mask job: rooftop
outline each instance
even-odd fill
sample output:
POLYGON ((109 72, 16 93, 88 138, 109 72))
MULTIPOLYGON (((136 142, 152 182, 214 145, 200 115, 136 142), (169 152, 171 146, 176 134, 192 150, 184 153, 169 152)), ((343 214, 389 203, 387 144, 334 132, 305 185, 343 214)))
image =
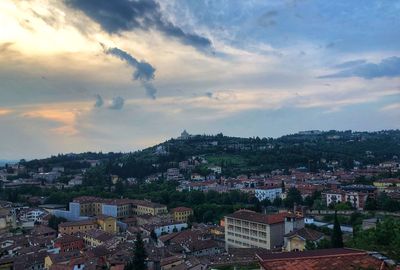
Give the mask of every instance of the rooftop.
POLYGON ((270 224, 283 223, 285 218, 287 214, 286 212, 276 214, 268 215, 258 213, 253 211, 247 210, 240 210, 233 213, 226 216, 226 217, 231 218, 239 219, 249 221, 266 224, 270 224))
POLYGON ((317 270, 335 270, 374 269, 387 270, 391 268, 383 261, 371 255, 364 251, 345 248, 339 248, 335 249, 326 249, 297 252, 267 253, 257 254, 262 268, 266 270, 317 270))

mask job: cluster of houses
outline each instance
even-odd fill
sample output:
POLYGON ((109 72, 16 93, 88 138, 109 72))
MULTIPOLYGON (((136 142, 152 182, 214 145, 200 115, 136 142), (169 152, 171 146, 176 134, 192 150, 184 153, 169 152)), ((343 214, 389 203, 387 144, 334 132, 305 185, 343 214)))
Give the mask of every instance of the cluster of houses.
MULTIPOLYGON (((225 216, 219 225, 194 223, 189 227, 189 220, 193 213, 192 208, 182 207, 169 209, 164 205, 144 200, 116 199, 107 199, 96 197, 85 196, 76 198, 69 204, 68 211, 52 205, 37 208, 37 213, 19 210, 18 219, 35 219, 34 225, 22 233, 3 231, 0 235, 0 269, 14 269, 57 270, 61 269, 82 270, 101 269, 122 270, 132 258, 137 234, 141 235, 144 242, 147 256, 146 261, 149 270, 201 270, 229 266, 244 265, 258 263, 263 270, 283 269, 276 262, 276 258, 284 258, 285 269, 300 269, 296 260, 312 261, 316 265, 322 265, 325 260, 337 260, 342 257, 354 259, 353 266, 360 267, 367 265, 380 265, 382 269, 394 269, 395 262, 379 254, 349 249, 338 249, 311 251, 306 250, 307 243, 317 243, 328 237, 324 234, 304 226, 309 222, 300 208, 271 214, 264 214, 242 209, 225 216), (54 216, 63 221, 55 228, 49 227, 54 216)), ((13 205, 2 201, 2 209, 13 208, 13 205)), ((304 269, 321 269, 319 268, 300 268, 304 269)))

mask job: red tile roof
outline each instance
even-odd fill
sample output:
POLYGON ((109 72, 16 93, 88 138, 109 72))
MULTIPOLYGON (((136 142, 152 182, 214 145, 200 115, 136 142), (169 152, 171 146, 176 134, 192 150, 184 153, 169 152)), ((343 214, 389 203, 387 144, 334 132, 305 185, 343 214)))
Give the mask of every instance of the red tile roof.
POLYGON ((193 211, 193 210, 192 208, 184 207, 177 207, 170 210, 173 212, 180 212, 193 211))
POLYGON ((285 218, 287 214, 286 212, 276 214, 268 215, 258 213, 253 211, 247 210, 240 210, 226 216, 227 217, 249 221, 266 224, 270 224, 283 223, 285 218))
POLYGON ((316 250, 300 252, 290 252, 258 254, 257 256, 260 260, 261 267, 266 270, 335 270, 339 269, 342 270, 371 269, 389 270, 389 266, 385 264, 385 262, 372 256, 365 251, 342 248, 334 249, 316 250))

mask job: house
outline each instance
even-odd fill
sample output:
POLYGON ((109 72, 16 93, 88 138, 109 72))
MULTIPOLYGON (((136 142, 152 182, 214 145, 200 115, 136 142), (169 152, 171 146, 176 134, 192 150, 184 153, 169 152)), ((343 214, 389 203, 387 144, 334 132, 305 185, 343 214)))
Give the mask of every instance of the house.
POLYGON ((77 250, 82 250, 84 247, 84 240, 75 236, 66 234, 54 240, 54 247, 59 249, 59 253, 66 252, 77 250))
POLYGON ((379 259, 384 257, 378 254, 364 251, 345 248, 335 248, 331 249, 327 249, 313 250, 298 252, 264 253, 257 254, 261 270, 318 270, 322 269, 327 270, 336 270, 373 269, 386 270, 393 269, 395 266, 394 262, 386 259, 379 259))
POLYGON ((284 235, 284 250, 287 251, 304 251, 306 246, 306 243, 309 241, 315 243, 316 243, 324 238, 324 234, 320 232, 307 228, 302 228, 291 232, 284 235))
POLYGON ((73 235, 78 233, 85 233, 91 230, 98 228, 98 225, 95 219, 88 219, 88 220, 84 220, 67 222, 63 222, 58 225, 58 230, 60 234, 66 234, 73 235))
POLYGON ((280 197, 282 193, 282 188, 280 187, 259 187, 255 189, 255 196, 259 201, 268 200, 272 202, 275 198, 280 198, 280 197))
POLYGON ((171 212, 175 221, 177 221, 188 222, 189 218, 189 217, 193 215, 193 209, 186 207, 177 207, 172 209, 171 208, 171 212))
POLYGON ((283 246, 283 237, 285 229, 285 218, 288 213, 283 213, 268 215, 258 213, 248 210, 240 210, 228 215, 224 218, 226 250, 230 247, 247 248, 259 248, 272 249, 283 246))

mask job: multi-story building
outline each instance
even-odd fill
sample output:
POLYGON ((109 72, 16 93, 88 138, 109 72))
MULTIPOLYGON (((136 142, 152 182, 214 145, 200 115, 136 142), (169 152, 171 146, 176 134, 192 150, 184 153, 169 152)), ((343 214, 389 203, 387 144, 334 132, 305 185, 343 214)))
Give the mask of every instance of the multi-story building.
POLYGON ((61 253, 75 250, 82 250, 84 247, 84 243, 83 239, 72 235, 71 235, 66 234, 61 237, 56 239, 54 242, 54 246, 55 248, 59 248, 59 250, 61 253))
POLYGON ((193 215, 193 209, 186 207, 179 207, 172 209, 171 212, 173 216, 175 221, 181 221, 186 222, 190 219, 188 218, 193 215))
POLYGON ((101 230, 113 234, 117 233, 117 222, 115 218, 110 216, 101 215, 97 217, 97 222, 101 230))
POLYGON ((98 228, 98 225, 96 221, 97 220, 91 219, 87 220, 75 221, 60 223, 58 227, 59 229, 59 233, 73 235, 78 233, 85 233, 91 230, 98 228))
POLYGON ((164 205, 143 200, 134 200, 133 205, 133 212, 138 215, 144 215, 149 214, 154 216, 159 215, 167 214, 168 212, 167 207, 164 205))
POLYGON ((260 201, 267 200, 272 201, 276 198, 280 198, 282 193, 282 188, 280 187, 259 187, 255 189, 255 197, 260 201))
POLYGON ((225 216, 224 222, 225 228, 225 243, 227 250, 231 247, 246 248, 258 248, 273 249, 278 247, 282 247, 285 230, 284 220, 287 213, 283 213, 268 215, 258 213, 248 210, 240 210, 229 215, 225 216))

